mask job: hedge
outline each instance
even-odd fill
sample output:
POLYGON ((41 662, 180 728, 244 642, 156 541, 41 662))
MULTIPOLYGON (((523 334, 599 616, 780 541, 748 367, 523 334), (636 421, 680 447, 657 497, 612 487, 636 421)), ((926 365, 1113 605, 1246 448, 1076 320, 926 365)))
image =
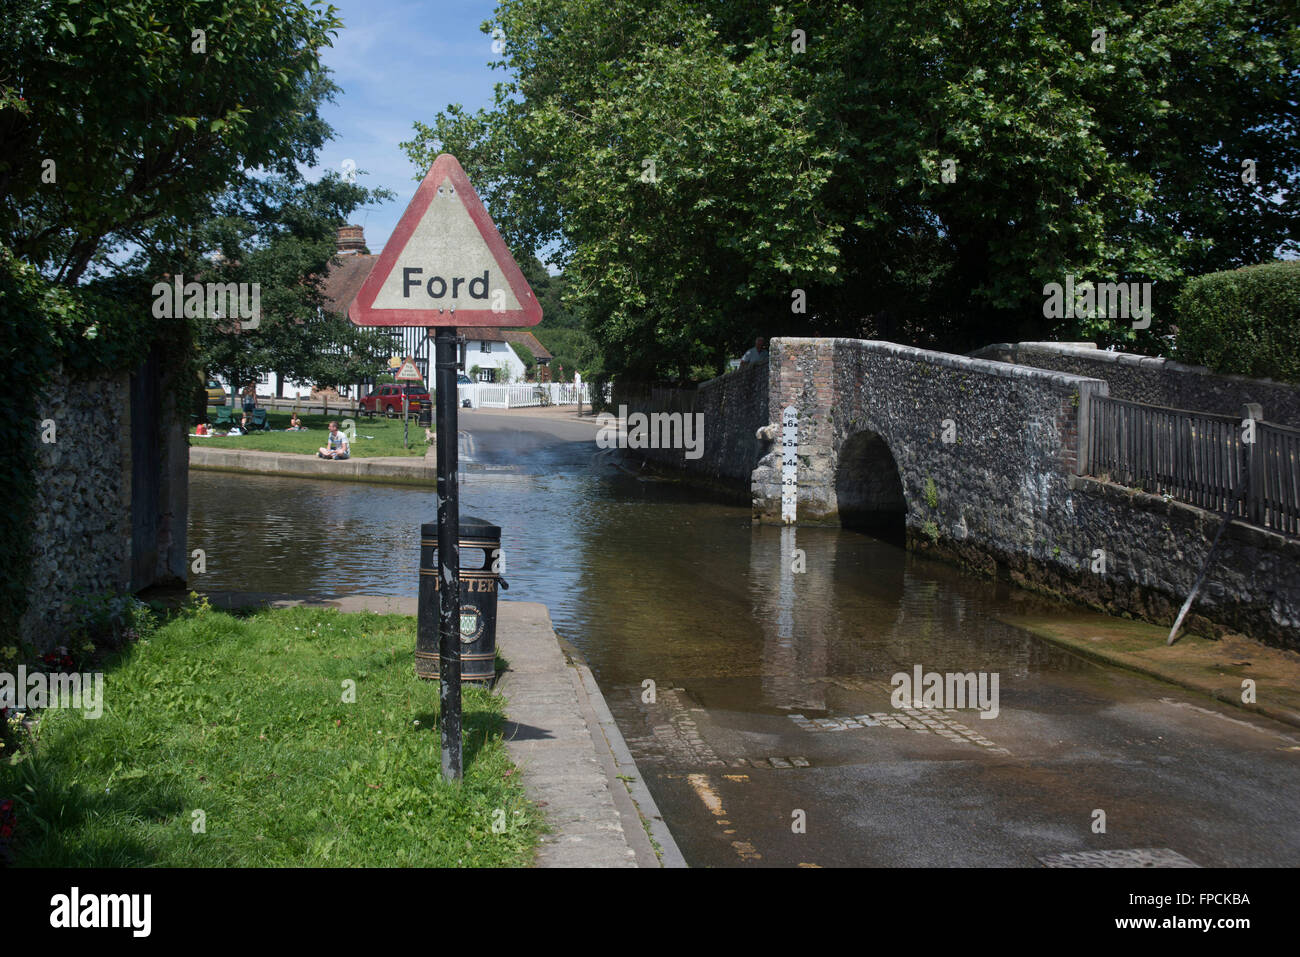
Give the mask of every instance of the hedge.
POLYGON ((1177 329, 1174 357, 1184 363, 1206 366, 1214 372, 1300 383, 1300 261, 1281 261, 1200 276, 1188 281, 1174 303, 1174 319, 1177 329))

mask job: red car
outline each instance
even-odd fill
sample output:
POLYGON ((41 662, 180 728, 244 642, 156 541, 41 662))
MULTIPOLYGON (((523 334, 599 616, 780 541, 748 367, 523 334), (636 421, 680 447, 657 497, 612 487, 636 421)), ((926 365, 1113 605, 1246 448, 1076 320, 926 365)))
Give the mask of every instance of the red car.
POLYGON ((425 404, 431 404, 430 394, 423 385, 390 383, 378 386, 366 396, 359 399, 360 411, 372 416, 379 412, 390 418, 401 416, 403 409, 403 390, 409 403, 409 411, 416 415, 425 404))

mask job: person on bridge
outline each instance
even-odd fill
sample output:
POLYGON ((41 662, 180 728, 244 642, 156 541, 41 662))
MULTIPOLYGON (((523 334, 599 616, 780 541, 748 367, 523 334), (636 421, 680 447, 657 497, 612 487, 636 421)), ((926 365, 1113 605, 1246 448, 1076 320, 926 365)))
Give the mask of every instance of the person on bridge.
POLYGON ((318 451, 318 457, 330 459, 341 460, 349 458, 350 446, 346 434, 340 431, 337 421, 330 421, 329 426, 329 434, 326 447, 321 447, 318 451))
POLYGON ((753 347, 745 353, 741 360, 740 364, 741 368, 751 365, 757 364, 768 360, 769 356, 766 339, 760 336, 756 339, 753 347))

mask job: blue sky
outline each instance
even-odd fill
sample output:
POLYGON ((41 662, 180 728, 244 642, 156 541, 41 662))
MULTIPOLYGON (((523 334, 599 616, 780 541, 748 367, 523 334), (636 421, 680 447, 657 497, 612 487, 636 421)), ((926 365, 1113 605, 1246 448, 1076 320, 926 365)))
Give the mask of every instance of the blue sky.
POLYGON ((369 175, 357 177, 361 185, 388 187, 398 195, 387 203, 355 211, 350 221, 363 226, 370 251, 378 254, 389 237, 425 171, 418 172, 397 144, 412 138, 415 120, 430 122, 437 112, 456 102, 470 111, 490 105, 494 84, 506 78, 503 70, 490 70, 487 63, 498 58, 492 51, 492 38, 480 31, 480 25, 491 17, 496 5, 494 0, 331 0, 344 23, 332 47, 323 50, 323 59, 342 91, 334 103, 325 105, 323 116, 335 130, 335 137, 320 153, 321 168, 307 175, 314 179, 325 169, 338 169, 349 159, 369 175))

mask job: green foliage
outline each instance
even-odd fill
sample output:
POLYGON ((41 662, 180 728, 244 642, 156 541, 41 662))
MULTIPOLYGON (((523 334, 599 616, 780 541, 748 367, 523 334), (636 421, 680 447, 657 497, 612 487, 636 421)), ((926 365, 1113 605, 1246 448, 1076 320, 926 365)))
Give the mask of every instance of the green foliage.
POLYGON ((294 177, 300 164, 312 165, 329 132, 317 109, 335 91, 318 57, 341 25, 334 8, 292 0, 131 0, 0 0, 0 64, 0 241, 59 281, 75 284, 91 263, 109 264, 108 254, 125 243, 167 244, 173 224, 205 219, 217 195, 258 169, 294 177), (54 182, 47 181, 45 160, 54 160, 54 182), (203 52, 196 51, 195 29, 203 30, 203 52))
POLYGON ((529 347, 521 343, 510 343, 510 346, 525 366, 526 371, 530 372, 536 364, 535 356, 529 347))
MULTIPOLYGON (((356 208, 393 195, 386 189, 369 190, 344 181, 332 172, 313 183, 298 183, 284 177, 267 178, 226 194, 213 215, 188 228, 178 227, 183 275, 205 282, 259 284, 262 318, 257 328, 240 328, 238 324, 203 320, 196 327, 203 368, 222 377, 236 389, 262 374, 273 372, 291 379, 325 385, 365 380, 384 365, 393 345, 388 335, 354 326, 346 316, 325 311, 323 284, 336 248, 337 229, 356 208)), ((163 271, 165 260, 151 265, 154 272, 163 271)))
POLYGON ((600 369, 600 358, 596 343, 586 331, 578 328, 551 328, 545 318, 540 325, 531 330, 536 337, 553 356, 550 365, 552 372, 562 365, 569 377, 576 371, 588 379, 600 369))
POLYGON ((932 478, 927 477, 925 484, 925 499, 928 505, 932 510, 937 509, 939 503, 937 486, 932 478))
POLYGON ((583 317, 569 307, 568 300, 574 296, 571 285, 563 273, 552 276, 536 256, 518 257, 525 276, 543 309, 543 319, 539 325, 528 329, 554 357, 550 363, 552 370, 562 365, 571 373, 576 371, 587 377, 598 372, 601 366, 599 351, 589 332, 585 329, 583 317))
POLYGON ((541 261, 535 255, 515 257, 521 266, 521 270, 537 298, 543 310, 543 324, 553 329, 580 329, 582 324, 581 318, 566 305, 564 300, 570 286, 563 273, 552 276, 541 261))
POLYGON ((1176 324, 1175 356, 1179 361, 1207 367, 1216 372, 1279 380, 1300 384, 1300 261, 1284 261, 1209 274, 1189 280, 1175 302, 1176 324))
POLYGON ((130 595, 119 595, 111 593, 99 593, 75 598, 71 602, 77 614, 77 622, 71 631, 69 646, 75 653, 89 653, 97 649, 117 649, 134 640, 150 638, 159 624, 150 606, 130 595))
MULTIPOLYGON (((24 607, 37 434, 32 405, 59 361, 68 377, 133 370, 160 343, 182 409, 189 407, 198 370, 193 361, 192 328, 187 320, 153 318, 152 278, 194 267, 192 235, 212 221, 219 197, 256 192, 263 176, 296 183, 330 133, 318 109, 335 91, 318 56, 341 24, 331 6, 275 0, 0 0, 0 214, 0 346, 7 375, 0 406, 6 425, 0 451, 0 494, 7 505, 0 529, 0 566, 7 568, 0 590, 0 626, 10 631, 24 607)), ((291 257, 284 255, 263 274, 289 269, 291 257)))
POLYGON ((565 302, 599 345, 603 373, 686 379, 692 367, 716 368, 759 334, 864 334, 961 351, 993 341, 1085 336, 1112 343, 1134 338, 1129 323, 1044 319, 1042 287, 1072 274, 1093 281, 1149 281, 1172 289, 1184 274, 1258 261, 1300 232, 1300 211, 1290 179, 1300 164, 1300 138, 1294 137, 1300 43, 1293 18, 1265 0, 1184 0, 1142 7, 1122 0, 1070 0, 1044 7, 1007 1, 884 0, 864 15, 859 4, 693 0, 503 0, 485 31, 501 27, 509 76, 490 111, 471 114, 455 106, 420 124, 405 149, 422 171, 441 149, 458 155, 514 248, 551 249, 569 287, 565 302), (795 25, 807 33, 807 51, 792 51, 790 32, 795 25), (1244 158, 1257 160, 1256 183, 1241 182, 1244 158), (790 311, 795 289, 807 293, 807 313, 790 311), (1106 50, 1093 50, 1096 26, 1107 26, 1106 50))

